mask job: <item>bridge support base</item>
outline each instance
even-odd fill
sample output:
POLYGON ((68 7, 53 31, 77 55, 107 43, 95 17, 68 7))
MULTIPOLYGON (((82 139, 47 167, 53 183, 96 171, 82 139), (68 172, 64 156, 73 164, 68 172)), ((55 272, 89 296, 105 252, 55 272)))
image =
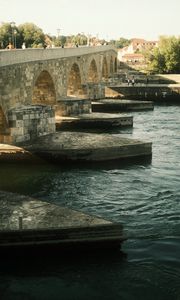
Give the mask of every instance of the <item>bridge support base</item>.
POLYGON ((25 106, 17 108, 12 109, 8 111, 9 129, 11 139, 11 143, 14 144, 34 140, 39 137, 45 135, 55 132, 55 115, 54 110, 51 106, 43 105, 33 105, 31 106, 25 106))

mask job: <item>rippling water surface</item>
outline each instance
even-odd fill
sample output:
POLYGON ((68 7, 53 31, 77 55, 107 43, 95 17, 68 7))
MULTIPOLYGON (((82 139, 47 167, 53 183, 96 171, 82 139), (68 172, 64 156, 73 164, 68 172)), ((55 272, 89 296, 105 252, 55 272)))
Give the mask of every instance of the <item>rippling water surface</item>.
POLYGON ((124 130, 111 133, 153 142, 153 155, 151 164, 138 164, 110 166, 109 164, 101 167, 84 167, 64 168, 52 165, 27 167, 11 165, 1 166, 0 171, 0 189, 27 194, 62 205, 123 223, 128 240, 124 243, 122 249, 124 256, 114 255, 97 257, 92 254, 86 257, 77 258, 70 258, 64 261, 50 257, 48 262, 43 260, 24 264, 18 267, 15 263, 10 267, 0 270, 0 299, 74 299, 121 299, 132 300, 137 299, 180 300, 180 165, 180 106, 156 106, 154 111, 133 113, 134 117, 134 125, 133 130, 124 130))

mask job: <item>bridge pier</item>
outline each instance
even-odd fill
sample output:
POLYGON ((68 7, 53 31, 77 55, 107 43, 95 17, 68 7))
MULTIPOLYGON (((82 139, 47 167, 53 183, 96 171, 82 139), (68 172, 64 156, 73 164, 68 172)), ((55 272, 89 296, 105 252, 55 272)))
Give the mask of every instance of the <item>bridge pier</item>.
POLYGON ((60 99, 55 106, 55 114, 57 117, 78 115, 83 114, 87 114, 91 113, 91 100, 89 99, 83 99, 72 97, 67 97, 63 99, 60 99))
POLYGON ((88 82, 87 85, 87 97, 92 100, 99 99, 104 99, 105 97, 105 84, 104 82, 96 83, 88 82))
POLYGON ((0 107, 0 143, 11 143, 11 140, 10 131, 8 127, 8 122, 4 113, 1 106, 0 107))
POLYGON ((24 106, 17 108, 12 109, 8 111, 7 116, 8 114, 8 128, 5 133, 1 132, 0 138, 0 142, 2 143, 15 144, 23 142, 32 141, 41 136, 56 132, 55 131, 55 117, 54 110, 51 106, 43 105, 32 105, 30 106, 24 106))

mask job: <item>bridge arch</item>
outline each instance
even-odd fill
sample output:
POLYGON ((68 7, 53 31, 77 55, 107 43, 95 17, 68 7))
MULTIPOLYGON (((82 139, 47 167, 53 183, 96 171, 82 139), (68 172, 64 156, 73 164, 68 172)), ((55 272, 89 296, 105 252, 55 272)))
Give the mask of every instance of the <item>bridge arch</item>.
POLYGON ((110 74, 112 75, 114 72, 114 66, 113 57, 111 55, 110 64, 110 74))
POLYGON ((3 110, 2 106, 0 106, 0 135, 5 133, 8 127, 8 125, 5 114, 3 110))
POLYGON ((104 55, 102 65, 102 79, 103 81, 107 81, 108 79, 108 66, 106 57, 104 55))
POLYGON ((98 75, 97 65, 95 59, 93 58, 90 63, 87 76, 87 81, 90 82, 94 83, 98 83, 99 80, 98 75))
POLYGON ((41 104, 52 105, 56 103, 56 95, 54 83, 52 78, 50 74, 47 70, 42 70, 44 71, 41 71, 37 78, 36 78, 32 93, 32 104, 41 104))
POLYGON ((81 76, 80 69, 79 65, 75 62, 71 67, 71 68, 68 75, 67 82, 67 96, 74 97, 80 96, 84 94, 84 91, 82 85, 82 80, 81 76))
POLYGON ((117 72, 117 57, 115 57, 114 62, 114 72, 117 72))

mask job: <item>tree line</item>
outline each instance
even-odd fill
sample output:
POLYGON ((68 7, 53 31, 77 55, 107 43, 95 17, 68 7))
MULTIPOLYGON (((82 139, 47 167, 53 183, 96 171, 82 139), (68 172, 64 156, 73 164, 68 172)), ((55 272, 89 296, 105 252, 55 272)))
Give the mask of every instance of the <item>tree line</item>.
MULTIPOLYGON (((32 23, 25 23, 18 26, 13 22, 9 23, 2 23, 0 26, 0 49, 5 49, 10 47, 13 48, 21 48, 24 43, 26 48, 33 48, 50 47, 54 46, 55 47, 59 47, 79 45, 81 46, 86 45, 94 45, 101 44, 99 45, 107 44, 107 41, 104 39, 99 39, 90 35, 86 36, 83 32, 76 35, 66 36, 62 35, 54 36, 49 34, 45 34, 41 28, 32 23)), ((112 40, 109 42, 116 47, 121 48, 129 44, 131 41, 124 38, 120 38, 119 40, 112 40)))
POLYGON ((80 34, 69 36, 57 35, 59 36, 53 36, 49 34, 45 34, 41 28, 32 23, 26 23, 16 26, 14 22, 9 23, 2 23, 0 26, 0 49, 7 49, 11 44, 11 48, 21 48, 24 43, 26 48, 32 48, 53 47, 51 46, 57 47, 61 47, 67 44, 86 45, 88 39, 84 34, 80 34))
MULTIPOLYGON (((106 40, 91 36, 86 36, 83 32, 76 35, 66 36, 63 35, 53 36, 49 34, 45 34, 41 28, 32 23, 26 23, 16 26, 14 22, 9 23, 2 23, 0 26, 0 49, 13 48, 22 48, 22 45, 27 48, 58 47, 62 47, 66 46, 69 47, 73 46, 94 45, 92 46, 108 44, 106 40)), ((152 48, 142 52, 146 60, 148 72, 153 73, 180 73, 180 37, 169 36, 171 37, 162 36, 159 40, 158 47, 152 48)), ((117 48, 122 48, 129 45, 132 41, 122 37, 117 40, 111 40, 109 43, 113 45, 117 48)))
POLYGON ((35 25, 31 23, 27 23, 17 26, 13 22, 11 23, 3 23, 0 27, 0 48, 3 49, 7 48, 10 44, 13 48, 21 48, 23 43, 25 43, 27 48, 28 47, 36 47, 40 46, 42 47, 45 42, 45 35, 41 29, 35 25))
POLYGON ((158 43, 158 47, 156 47, 150 51, 146 51, 144 54, 147 61, 147 68, 149 72, 154 73, 180 73, 180 37, 170 36, 171 37, 161 36, 158 43))

